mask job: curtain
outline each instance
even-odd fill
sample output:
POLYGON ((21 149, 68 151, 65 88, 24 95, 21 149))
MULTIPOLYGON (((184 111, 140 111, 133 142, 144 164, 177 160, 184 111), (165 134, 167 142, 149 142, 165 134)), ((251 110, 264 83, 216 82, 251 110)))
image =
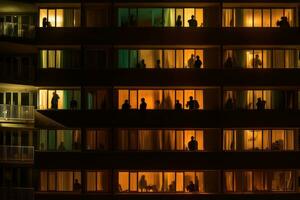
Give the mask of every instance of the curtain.
POLYGON ((175 8, 164 8, 164 26, 167 27, 174 27, 175 25, 175 20, 176 22, 175 15, 175 8))

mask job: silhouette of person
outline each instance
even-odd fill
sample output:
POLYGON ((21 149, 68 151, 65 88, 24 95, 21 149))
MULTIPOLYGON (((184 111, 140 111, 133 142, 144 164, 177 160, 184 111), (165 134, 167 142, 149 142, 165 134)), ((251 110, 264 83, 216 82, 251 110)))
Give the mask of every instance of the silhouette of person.
POLYGON ((171 192, 176 192, 176 182, 174 181, 172 181, 170 185, 169 183, 169 187, 168 191, 171 192))
POLYGON ((72 98, 72 100, 70 102, 70 109, 75 110, 73 109, 77 109, 77 106, 78 104, 76 100, 72 98))
POLYGON ((179 15, 178 14, 177 19, 175 23, 176 27, 182 27, 182 24, 181 15, 179 15))
POLYGON ((280 21, 277 21, 276 25, 280 27, 281 28, 290 28, 290 23, 289 25, 288 18, 286 16, 282 16, 280 21))
POLYGON ((228 57, 225 62, 224 65, 225 68, 232 68, 233 66, 233 61, 232 57, 228 56, 228 57))
POLYGON ((51 108, 54 109, 58 109, 58 101, 60 97, 58 96, 56 92, 53 92, 53 95, 51 101, 51 108))
POLYGON ((122 105, 122 110, 125 111, 126 111, 131 109, 131 105, 130 105, 128 100, 126 99, 122 105))
POLYGON ((254 60, 253 58, 253 62, 252 65, 253 63, 253 68, 259 68, 259 66, 262 66, 262 62, 261 59, 260 59, 258 54, 256 54, 254 60))
POLYGON ((199 192, 199 180, 197 175, 195 178, 195 192, 199 192))
POLYGON ((199 109, 199 104, 197 100, 194 100, 192 96, 189 97, 190 100, 187 102, 186 107, 190 108, 188 109, 190 110, 194 110, 199 109))
POLYGON ((186 188, 188 192, 195 192, 195 184, 191 181, 190 181, 186 188))
POLYGON ((155 68, 156 68, 160 69, 161 67, 159 58, 157 61, 156 59, 156 64, 155 68))
POLYGON ((201 68, 202 64, 202 61, 201 61, 199 56, 196 56, 196 59, 194 65, 195 68, 201 68))
POLYGON ((229 97, 226 102, 225 107, 226 110, 233 110, 233 101, 231 97, 229 97))
POLYGON ((141 67, 142 69, 146 68, 145 60, 143 58, 141 61, 141 67))
POLYGON ((190 20, 188 20, 189 26, 190 27, 197 27, 197 20, 196 20, 194 15, 192 15, 190 20))
POLYGON ((147 107, 147 103, 145 102, 145 98, 141 98, 140 109, 141 111, 145 111, 147 107))
POLYGON ((257 103, 256 104, 257 110, 264 110, 265 105, 265 101, 261 101, 263 100, 261 98, 257 98, 257 103))
POLYGON ((73 191, 76 192, 80 192, 81 190, 81 185, 78 181, 78 179, 75 179, 75 181, 73 185, 73 191))
POLYGON ((188 61, 188 66, 189 68, 193 68, 195 63, 195 61, 194 54, 191 54, 191 56, 188 61))
POLYGON ((178 101, 180 100, 176 100, 175 105, 175 110, 182 110, 182 104, 178 101))
POLYGON ((58 147, 58 151, 65 151, 65 148, 64 143, 65 142, 61 141, 59 146, 58 147))
POLYGON ((142 193, 144 190, 144 188, 146 192, 147 190, 147 182, 145 178, 145 175, 142 175, 140 180, 139 181, 139 187, 141 190, 142 193))
POLYGON ((198 143, 195 139, 194 136, 192 136, 190 142, 189 140, 188 147, 189 151, 194 151, 198 150, 198 143))
POLYGON ((43 28, 47 28, 48 24, 47 18, 45 16, 42 21, 42 24, 43 28))

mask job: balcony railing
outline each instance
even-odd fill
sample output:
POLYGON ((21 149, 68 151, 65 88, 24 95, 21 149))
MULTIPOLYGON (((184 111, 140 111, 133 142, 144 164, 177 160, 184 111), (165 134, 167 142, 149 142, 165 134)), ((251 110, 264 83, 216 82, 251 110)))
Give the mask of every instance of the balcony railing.
POLYGON ((33 162, 34 158, 34 147, 32 146, 14 146, 2 145, 4 146, 0 146, 0 162, 33 162))
POLYGON ((32 188, 13 187, 0 187, 0 199, 3 200, 33 200, 34 198, 34 189, 32 188))
POLYGON ((34 106, 24 106, 16 105, 0 104, 0 121, 7 121, 11 120, 24 121, 33 121, 34 119, 34 106))

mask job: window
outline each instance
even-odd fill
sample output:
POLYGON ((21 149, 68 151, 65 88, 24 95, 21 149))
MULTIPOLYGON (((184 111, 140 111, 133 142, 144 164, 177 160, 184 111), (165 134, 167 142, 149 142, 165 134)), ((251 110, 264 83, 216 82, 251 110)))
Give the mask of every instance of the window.
POLYGON ((40 8, 39 11, 39 27, 43 27, 43 20, 45 17, 50 24, 50 27, 79 27, 80 25, 80 9, 78 8, 40 8))
POLYGON ((295 172, 286 170, 285 171, 261 170, 237 170, 233 171, 224 171, 224 192, 261 192, 272 191, 279 192, 277 191, 286 192, 295 191, 294 183, 295 177, 295 172))
POLYGON ((141 130, 133 129, 118 129, 118 150, 128 150, 151 151, 188 151, 189 149, 188 145, 192 136, 197 142, 197 148, 196 150, 200 151, 204 151, 204 141, 203 130, 158 130, 154 129, 150 130, 145 129, 141 130))
POLYGON ((165 171, 161 172, 153 171, 122 171, 118 173, 118 186, 117 191, 120 192, 154 192, 152 193, 161 192, 173 193, 178 192, 201 192, 199 193, 205 192, 205 187, 204 178, 205 174, 208 178, 212 172, 215 176, 216 172, 202 171, 165 171))
POLYGON ((40 50, 40 54, 39 61, 40 68, 79 68, 80 64, 80 54, 79 50, 68 50, 64 49, 66 50, 40 50))
POLYGON ((110 91, 107 89, 87 89, 87 109, 91 110, 94 109, 104 109, 104 110, 112 108, 110 95, 110 91))
POLYGON ((79 192, 81 189, 81 173, 78 171, 50 171, 42 170, 40 173, 40 185, 39 190, 42 191, 59 191, 57 192, 70 191, 79 192))
POLYGON ((224 51, 224 68, 230 68, 228 67, 235 68, 298 68, 299 66, 297 62, 298 55, 296 49, 232 49, 224 51), (232 64, 228 65, 227 61, 229 57, 232 59, 232 64))
POLYGON ((87 171, 86 178, 87 176, 87 191, 90 192, 108 192, 109 190, 109 185, 110 187, 109 181, 108 172, 104 171, 87 171))
POLYGON ((262 151, 262 150, 269 151, 286 151, 295 149, 294 144, 294 130, 236 130, 227 130, 229 129, 223 131, 223 150, 230 151, 253 151, 257 150, 262 151))
POLYGON ((287 19, 291 27, 295 26, 294 20, 295 16, 295 9, 293 8, 263 8, 265 9, 257 8, 224 8, 223 11, 223 17, 222 21, 223 27, 278 27, 277 22, 281 20, 281 17, 287 17, 287 19))
POLYGON ((76 151, 81 150, 81 134, 80 130, 40 130, 38 137, 39 138, 38 149, 41 151, 76 151))
POLYGON ((118 108, 121 109, 123 104, 125 100, 128 100, 130 104, 132 109, 138 109, 141 102, 141 98, 145 98, 145 102, 147 103, 147 109, 174 109, 175 105, 175 100, 179 100, 182 105, 182 109, 188 109, 186 104, 191 96, 193 99, 198 101, 199 109, 203 109, 203 90, 198 89, 194 90, 187 90, 189 89, 184 90, 178 89, 174 90, 151 90, 149 89, 145 90, 139 89, 141 90, 132 90, 134 89, 127 90, 119 89, 118 92, 118 108))
POLYGON ((190 20, 192 15, 194 16, 197 21, 197 27, 203 27, 203 8, 118 8, 118 26, 123 27, 131 26, 146 27, 175 27, 176 21, 179 15, 181 17, 182 27, 189 27, 189 23, 188 20, 190 20))
POLYGON ((66 89, 62 90, 46 89, 40 89, 39 92, 39 105, 38 109, 80 109, 81 105, 81 94, 79 89, 66 89))
POLYGON ((144 59, 145 68, 166 68, 164 69, 172 68, 170 69, 177 68, 195 68, 194 63, 197 55, 202 63, 201 68, 206 67, 204 60, 204 55, 205 49, 147 49, 141 49, 137 50, 131 49, 118 49, 118 68, 141 68, 140 64, 144 59), (192 56, 192 61, 191 59, 192 56))
POLYGON ((101 151, 110 149, 109 148, 109 137, 110 133, 108 129, 87 129, 86 132, 86 143, 87 141, 86 149, 89 150, 96 150, 101 151))

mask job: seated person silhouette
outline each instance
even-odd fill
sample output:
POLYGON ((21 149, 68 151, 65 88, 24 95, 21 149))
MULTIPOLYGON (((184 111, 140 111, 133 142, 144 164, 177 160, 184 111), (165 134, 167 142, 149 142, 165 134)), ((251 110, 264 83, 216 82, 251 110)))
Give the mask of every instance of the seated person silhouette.
POLYGON ((201 68, 202 64, 202 61, 201 61, 199 56, 196 56, 196 59, 194 65, 195 68, 201 68))
POLYGON ((65 142, 61 141, 59 146, 58 147, 58 151, 65 151, 65 148, 64 143, 65 142))
POLYGON ((145 61, 143 58, 139 64, 139 62, 137 63, 136 68, 141 69, 147 68, 146 67, 145 61))
POLYGON ((195 139, 194 136, 192 136, 190 142, 189 140, 188 147, 189 151, 194 151, 198 150, 198 143, 195 139))
POLYGON ((172 181, 171 184, 169 184, 168 192, 176 192, 176 182, 174 181, 172 181))
POLYGON ((180 100, 176 100, 175 105, 175 110, 182 110, 182 104, 178 101, 180 100))
POLYGON ((182 27, 182 24, 181 15, 178 15, 175 23, 176 27, 182 27))
POLYGON ((147 103, 145 102, 145 98, 141 98, 140 109, 141 111, 145 111, 147 107, 147 103))
POLYGON ((76 100, 72 98, 72 100, 70 102, 70 109, 74 110, 78 108, 77 107, 78 104, 76 100))
POLYGON ((229 97, 226 102, 225 106, 225 110, 233 110, 233 101, 231 97, 229 97))
POLYGON ((73 191, 76 192, 80 192, 81 190, 81 185, 78 181, 78 179, 75 179, 75 181, 73 185, 73 191))
POLYGON ((186 188, 188 192, 195 192, 195 186, 193 182, 191 181, 190 181, 186 188))
POLYGON ((160 69, 161 67, 159 58, 156 62, 156 64, 155 68, 160 69))
POLYGON ((191 110, 195 110, 199 109, 199 104, 197 100, 194 100, 192 96, 188 97, 191 99, 187 102, 186 107, 190 108, 188 109, 191 110))
POLYGON ((190 27, 197 27, 197 20, 196 20, 194 15, 192 15, 190 20, 188 20, 189 26, 190 27))
POLYGON ((232 57, 229 56, 226 60, 224 64, 224 67, 227 68, 233 68, 233 61, 232 57))
POLYGON ((126 99, 122 105, 122 110, 125 111, 126 111, 131 109, 131 105, 130 105, 128 100, 126 99))
POLYGON ((139 181, 138 185, 141 191, 141 192, 146 191, 147 191, 147 182, 145 178, 145 175, 142 175, 140 180, 139 181))
POLYGON ((281 28, 290 28, 290 23, 289 25, 288 18, 286 16, 282 16, 280 21, 277 21, 276 25, 280 27, 281 28))

